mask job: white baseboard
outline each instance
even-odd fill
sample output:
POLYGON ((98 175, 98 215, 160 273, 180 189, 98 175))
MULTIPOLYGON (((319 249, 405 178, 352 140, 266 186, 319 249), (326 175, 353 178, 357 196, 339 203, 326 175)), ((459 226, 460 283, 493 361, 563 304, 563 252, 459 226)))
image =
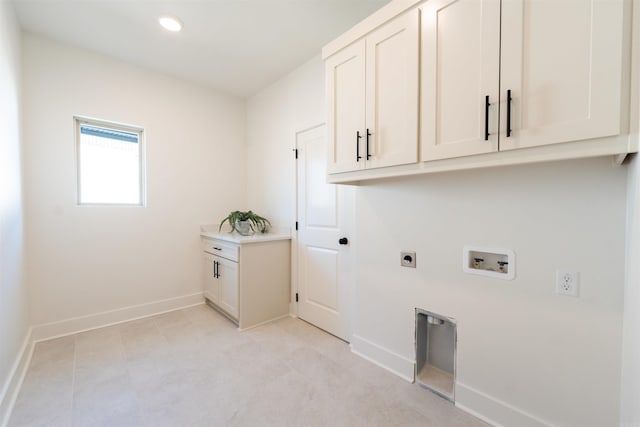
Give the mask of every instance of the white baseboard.
POLYGON ((23 343, 6 381, 0 393, 0 426, 4 427, 8 424, 9 418, 16 400, 30 361, 33 352, 32 331, 30 327, 25 335, 23 343))
POLYGON ((291 314, 284 314, 286 315, 279 316, 259 323, 245 328, 238 328, 238 332, 242 332, 250 330, 257 328, 284 318, 293 317, 291 314))
MULTIPOLYGON (((552 424, 511 405, 457 381, 455 395, 455 405, 462 410, 496 427, 508 426, 529 427, 548 427, 552 424)), ((410 382, 414 382, 414 361, 395 353, 359 336, 354 333, 351 343, 352 352, 410 382)))
MULTIPOLYGON (((152 302, 46 324, 37 325, 29 328, 20 351, 0 395, 0 426, 5 427, 7 423, 28 367, 33 351, 34 343, 59 337, 177 310, 205 303, 202 292, 189 295, 152 302)), ((543 427, 551 424, 513 406, 457 381, 455 394, 457 407, 495 426, 543 427)), ((353 353, 391 372, 409 382, 413 382, 415 362, 368 340, 353 334, 350 346, 353 353)), ((290 317, 297 317, 291 313, 290 317)))
POLYGON ((180 309, 204 303, 204 299, 202 291, 193 294, 146 303, 103 312, 39 325, 33 326, 32 341, 37 342, 50 339, 116 324, 180 309))
POLYGON ((0 393, 0 427, 6 427, 31 359, 35 343, 59 337, 99 328, 190 307, 204 303, 203 293, 199 292, 192 294, 118 309, 34 326, 29 328, 20 351, 10 373, 0 393))
POLYGON ((351 351, 355 354, 366 359, 371 362, 393 373, 410 382, 414 382, 414 370, 415 362, 380 346, 353 333, 351 343, 351 351))
POLYGON ((531 427, 538 427, 551 426, 552 424, 496 398, 457 381, 455 387, 455 406, 497 427, 508 426, 531 427))

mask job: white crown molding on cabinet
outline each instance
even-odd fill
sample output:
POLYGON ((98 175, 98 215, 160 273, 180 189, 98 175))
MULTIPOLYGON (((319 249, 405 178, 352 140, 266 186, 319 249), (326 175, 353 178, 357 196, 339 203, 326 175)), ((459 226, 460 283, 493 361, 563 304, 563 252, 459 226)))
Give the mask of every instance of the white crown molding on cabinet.
POLYGON ((389 3, 360 22, 343 34, 333 40, 322 48, 322 58, 325 59, 342 49, 345 46, 363 37, 375 29, 388 21, 390 16, 396 16, 424 0, 396 0, 389 3))

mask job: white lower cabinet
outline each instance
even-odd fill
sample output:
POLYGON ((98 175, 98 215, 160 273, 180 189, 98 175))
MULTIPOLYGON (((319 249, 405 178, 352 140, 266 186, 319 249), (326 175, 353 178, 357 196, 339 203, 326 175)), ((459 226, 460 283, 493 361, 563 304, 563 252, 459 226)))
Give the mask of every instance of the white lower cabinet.
POLYGON ((231 241, 233 237, 225 236, 223 240, 202 236, 203 256, 203 275, 204 297, 220 311, 236 322, 241 330, 246 329, 289 314, 290 292, 290 237, 276 239, 272 237, 237 238, 237 243, 231 241))
POLYGON ((215 264, 214 262, 216 258, 209 253, 205 252, 203 254, 203 272, 204 294, 205 298, 215 304, 219 304, 219 283, 215 275, 215 264))
POLYGON ((218 257, 217 262, 217 279, 219 282, 219 306, 233 317, 237 318, 238 316, 239 273, 238 268, 238 263, 218 257))

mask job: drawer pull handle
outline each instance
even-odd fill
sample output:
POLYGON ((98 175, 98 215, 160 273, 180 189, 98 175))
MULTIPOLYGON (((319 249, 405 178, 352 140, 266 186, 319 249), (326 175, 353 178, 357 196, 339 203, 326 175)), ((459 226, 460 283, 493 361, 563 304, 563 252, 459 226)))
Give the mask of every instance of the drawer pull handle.
POLYGON ((213 247, 214 250, 220 251, 223 249, 218 247, 213 247))
POLYGON ((485 118, 484 116, 485 121, 484 125, 485 127, 484 136, 484 140, 487 141, 489 140, 489 111, 490 102, 489 101, 489 95, 486 95, 485 98, 485 118))
POLYGON ((507 102, 506 123, 506 137, 510 137, 512 132, 511 127, 511 101, 512 103, 511 89, 507 90, 507 102))

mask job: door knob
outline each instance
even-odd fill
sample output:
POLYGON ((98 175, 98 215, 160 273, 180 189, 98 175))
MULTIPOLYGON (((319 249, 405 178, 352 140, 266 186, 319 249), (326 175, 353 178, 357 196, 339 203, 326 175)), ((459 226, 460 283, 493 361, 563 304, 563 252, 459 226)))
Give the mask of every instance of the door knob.
POLYGON ((339 239, 339 244, 342 245, 347 245, 348 243, 348 239, 345 237, 343 237, 339 239))

